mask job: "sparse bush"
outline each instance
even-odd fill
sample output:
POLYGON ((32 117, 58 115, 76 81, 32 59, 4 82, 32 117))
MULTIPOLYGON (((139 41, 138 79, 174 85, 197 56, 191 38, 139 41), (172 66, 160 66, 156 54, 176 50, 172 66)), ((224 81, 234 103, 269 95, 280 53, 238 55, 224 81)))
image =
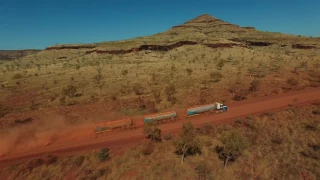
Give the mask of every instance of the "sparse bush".
POLYGON ((112 101, 116 101, 117 99, 117 97, 114 93, 112 96, 111 94, 111 99, 112 101))
POLYGON ((291 87, 291 89, 294 89, 298 84, 298 80, 292 77, 290 78, 288 78, 286 82, 287 82, 287 85, 288 83, 291 87))
POLYGON ((108 159, 109 157, 109 148, 103 148, 99 151, 98 155, 98 159, 101 161, 104 161, 108 159))
POLYGON ((158 104, 162 101, 161 96, 160 90, 159 92, 157 89, 153 89, 155 90, 152 90, 152 94, 154 98, 156 103, 158 104))
POLYGON ((147 139, 149 139, 153 142, 161 142, 161 131, 157 126, 156 122, 150 122, 145 125, 143 133, 145 134, 147 139))
POLYGON ((1 129, 4 129, 2 124, 1 119, 3 117, 9 112, 7 108, 2 104, 0 102, 0 123, 1 129))
POLYGON ((219 82, 223 76, 222 75, 220 72, 214 72, 210 73, 210 76, 213 82, 219 82))
POLYGON ((81 166, 83 162, 85 159, 85 157, 83 156, 77 156, 76 159, 75 159, 73 164, 77 166, 81 166))
POLYGON ((175 104, 177 100, 177 98, 175 96, 176 92, 177 92, 175 87, 172 83, 171 85, 167 86, 165 90, 166 96, 167 96, 167 100, 173 104, 175 104))
POLYGON ((146 156, 151 155, 153 153, 154 149, 153 145, 150 143, 149 143, 146 145, 145 146, 142 150, 142 154, 146 156))
POLYGON ((75 67, 77 71, 78 70, 79 71, 81 67, 80 65, 76 65, 75 67))
POLYGON ((191 75, 193 71, 192 69, 188 68, 187 67, 186 71, 188 75, 191 75))
POLYGON ((34 159, 30 160, 27 164, 27 168, 31 170, 40 166, 43 165, 44 161, 41 159, 34 159))
POLYGON ((15 74, 13 77, 13 79, 21 79, 23 76, 22 75, 18 73, 19 74, 15 74))
POLYGON ((233 99, 233 100, 237 101, 241 101, 247 99, 248 91, 246 89, 242 88, 241 88, 237 90, 236 89, 235 95, 233 99))
POLYGON ((197 166, 195 169, 196 173, 197 172, 199 180, 203 180, 210 179, 213 177, 210 177, 211 170, 208 165, 205 161, 201 161, 197 166))
POLYGON ((220 59, 217 64, 218 65, 216 65, 218 70, 222 70, 223 66, 224 68, 225 60, 221 59, 220 59))
POLYGON ((98 74, 93 77, 93 78, 96 84, 99 84, 103 78, 104 77, 100 74, 98 74))
POLYGON ((199 128, 197 128, 197 130, 198 134, 203 135, 212 136, 214 131, 214 129, 212 125, 208 123, 207 123, 203 125, 199 128))
POLYGON ((153 101, 146 101, 145 104, 147 108, 148 109, 149 109, 151 113, 155 113, 159 110, 156 109, 155 102, 153 101))
POLYGON ((16 124, 23 124, 28 123, 33 121, 33 119, 31 118, 27 118, 22 120, 18 119, 14 121, 16 124))
POLYGON ((265 68, 266 69, 263 64, 260 64, 259 67, 252 67, 248 68, 248 73, 253 76, 256 77, 260 78, 265 77, 266 73, 266 72, 265 68))
POLYGON ((62 94, 65 96, 72 97, 70 98, 74 97, 77 92, 77 87, 76 87, 73 85, 68 85, 67 87, 63 89, 62 94))
POLYGON ((63 96, 59 98, 59 101, 60 105, 65 105, 66 101, 66 96, 63 96))
POLYGON ((166 134, 164 137, 165 140, 171 140, 172 138, 172 134, 166 134))
POLYGON ((128 74, 128 70, 122 70, 121 73, 122 75, 126 76, 128 74))
POLYGON ((51 154, 47 155, 47 159, 48 157, 47 161, 47 165, 50 165, 56 163, 58 160, 58 156, 50 155, 51 154))
POLYGON ((137 95, 142 95, 143 93, 143 89, 144 89, 141 84, 137 83, 135 83, 132 88, 133 88, 134 93, 137 95))
POLYGON ((250 91, 254 92, 258 90, 259 86, 261 85, 261 81, 258 79, 254 79, 250 84, 250 91))

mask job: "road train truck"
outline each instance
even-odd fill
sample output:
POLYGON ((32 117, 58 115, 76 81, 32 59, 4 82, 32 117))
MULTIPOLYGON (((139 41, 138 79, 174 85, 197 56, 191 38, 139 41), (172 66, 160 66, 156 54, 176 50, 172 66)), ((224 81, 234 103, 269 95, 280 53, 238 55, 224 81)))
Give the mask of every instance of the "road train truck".
POLYGON ((122 131, 136 129, 135 125, 134 127, 132 121, 130 118, 124 118, 126 119, 122 119, 113 121, 108 121, 101 123, 96 123, 95 126, 95 133, 97 134, 110 131, 114 129, 118 129, 118 128, 122 130, 122 131))
POLYGON ((151 123, 156 122, 157 124, 161 124, 169 122, 173 122, 177 121, 177 113, 174 111, 168 111, 170 112, 166 112, 154 114, 148 115, 144 117, 144 122, 147 123, 151 123))
POLYGON ((188 116, 192 116, 201 114, 202 113, 206 113, 210 114, 212 113, 227 112, 229 107, 224 104, 217 102, 216 102, 211 104, 200 106, 199 106, 187 109, 187 112, 188 116))

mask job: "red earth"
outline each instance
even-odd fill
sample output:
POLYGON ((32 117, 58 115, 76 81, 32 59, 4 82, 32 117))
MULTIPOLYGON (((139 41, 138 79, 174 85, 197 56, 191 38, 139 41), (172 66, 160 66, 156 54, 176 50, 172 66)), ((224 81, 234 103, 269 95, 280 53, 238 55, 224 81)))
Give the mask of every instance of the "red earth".
MULTIPOLYGON (((54 143, 50 143, 43 146, 34 148, 27 151, 17 151, 5 155, 0 158, 0 168, 4 167, 30 159, 42 156, 46 154, 64 155, 73 154, 83 151, 88 151, 104 147, 108 147, 116 154, 122 154, 126 149, 139 143, 146 139, 142 132, 142 127, 135 130, 124 132, 115 132, 99 137, 95 137, 93 133, 93 126, 89 124, 78 129, 76 127, 73 131, 69 129, 68 133, 64 132, 60 133, 60 139, 56 139, 54 143), (78 137, 76 138, 69 138, 71 137, 78 137)), ((163 134, 167 133, 171 133, 175 134, 181 131, 181 128, 184 122, 191 120, 194 126, 198 127, 205 123, 221 124, 234 122, 236 119, 245 117, 251 115, 255 115, 267 112, 284 109, 291 105, 293 106, 309 104, 315 102, 320 103, 320 88, 307 88, 303 90, 280 94, 268 96, 261 98, 232 103, 228 105, 230 111, 209 116, 203 115, 195 116, 191 117, 187 117, 186 113, 186 109, 182 109, 176 110, 179 119, 180 120, 174 123, 164 124, 159 126, 163 134)), ((143 118, 139 116, 132 117, 135 124, 139 125, 143 124, 143 118)))

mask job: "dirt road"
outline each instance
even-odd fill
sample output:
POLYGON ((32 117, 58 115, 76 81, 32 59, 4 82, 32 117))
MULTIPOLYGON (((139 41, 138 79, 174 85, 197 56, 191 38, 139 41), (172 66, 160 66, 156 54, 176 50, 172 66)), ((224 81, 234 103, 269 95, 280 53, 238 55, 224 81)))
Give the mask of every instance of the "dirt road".
MULTIPOLYGON (((320 88, 309 88, 303 90, 260 98, 251 100, 247 100, 230 104, 229 105, 229 112, 217 114, 210 116, 201 115, 188 118, 186 116, 186 110, 180 110, 176 112, 181 120, 175 123, 165 124, 159 126, 164 134, 167 133, 175 133, 180 131, 183 123, 189 119, 192 121, 195 126, 199 126, 205 123, 213 122, 214 123, 226 123, 233 122, 236 118, 277 110, 288 107, 289 104, 294 105, 304 104, 314 102, 320 100, 320 88)), ((46 147, 40 147, 30 151, 13 154, 0 158, 0 166, 5 166, 49 153, 54 154, 73 153, 84 150, 90 150, 103 147, 119 147, 138 142, 144 139, 141 128, 135 130, 126 132, 116 133, 109 136, 94 138, 89 138, 77 141, 60 143, 61 144, 53 144, 46 147)))

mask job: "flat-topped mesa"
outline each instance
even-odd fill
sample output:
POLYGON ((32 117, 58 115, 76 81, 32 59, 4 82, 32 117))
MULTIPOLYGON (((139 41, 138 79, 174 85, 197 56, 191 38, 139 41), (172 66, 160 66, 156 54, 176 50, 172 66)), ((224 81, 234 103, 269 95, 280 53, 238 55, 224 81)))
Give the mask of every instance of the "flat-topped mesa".
POLYGON ((182 24, 182 25, 173 26, 170 30, 175 29, 183 29, 190 28, 201 31, 207 28, 209 29, 212 28, 217 28, 224 27, 228 26, 228 28, 231 27, 238 27, 238 26, 224 21, 214 17, 208 14, 203 14, 182 24))
POLYGON ((208 14, 203 14, 199 16, 184 23, 184 24, 197 23, 211 23, 219 21, 219 22, 223 22, 223 21, 212 16, 208 14))

